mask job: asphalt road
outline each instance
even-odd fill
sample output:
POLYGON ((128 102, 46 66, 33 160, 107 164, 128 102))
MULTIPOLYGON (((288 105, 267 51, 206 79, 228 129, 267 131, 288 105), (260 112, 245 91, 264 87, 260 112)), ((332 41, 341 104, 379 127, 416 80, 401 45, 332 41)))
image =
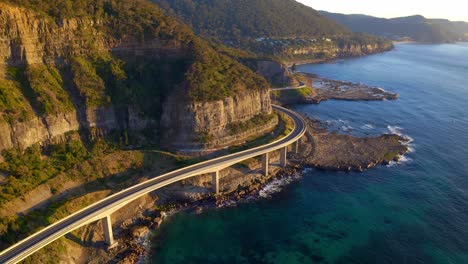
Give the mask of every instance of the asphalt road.
POLYGON ((273 151, 289 145, 297 141, 304 135, 306 127, 305 123, 301 116, 290 110, 277 106, 273 106, 274 110, 284 113, 291 117, 294 121, 295 127, 292 132, 283 138, 274 142, 258 147, 206 161, 165 174, 129 188, 115 194, 93 204, 39 231, 0 253, 0 263, 16 263, 24 259, 45 246, 68 233, 80 227, 101 219, 131 202, 137 199, 143 195, 175 182, 202 174, 214 172, 228 167, 241 161, 273 151))
POLYGON ((299 81, 299 85, 297 86, 284 87, 278 88, 271 88, 270 91, 274 91, 291 90, 295 90, 304 88, 308 87, 301 81, 299 81))

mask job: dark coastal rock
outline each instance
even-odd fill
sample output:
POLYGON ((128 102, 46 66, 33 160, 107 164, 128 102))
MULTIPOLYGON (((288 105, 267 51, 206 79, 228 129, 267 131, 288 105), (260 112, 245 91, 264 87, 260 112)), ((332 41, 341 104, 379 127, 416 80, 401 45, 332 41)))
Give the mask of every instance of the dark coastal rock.
MULTIPOLYGON (((294 175, 305 165, 327 170, 362 171, 386 162, 392 161, 408 151, 404 139, 397 135, 383 135, 371 138, 360 138, 328 132, 318 121, 308 119, 308 131, 301 145, 300 154, 289 153, 290 162, 296 160, 300 162, 284 168, 275 173, 265 176, 255 177, 246 182, 240 184, 231 191, 227 191, 219 195, 197 196, 196 199, 191 199, 181 202, 174 196, 174 202, 166 201, 171 211, 190 209, 196 214, 202 213, 204 207, 220 207, 231 206, 237 203, 247 201, 259 196, 263 186, 275 180, 280 180, 294 175)), ((166 213, 156 210, 151 213, 150 220, 146 219, 141 222, 134 220, 124 228, 129 232, 122 232, 119 236, 119 243, 122 251, 118 255, 119 263, 136 263, 145 252, 141 242, 137 242, 134 238, 140 238, 146 235, 149 229, 145 226, 160 227, 166 213)), ((346 233, 341 233, 336 236, 340 238, 346 237, 346 233)))
POLYGON ((394 100, 398 99, 399 95, 398 94, 386 91, 381 88, 370 86, 363 84, 327 79, 314 74, 306 73, 299 73, 297 78, 301 80, 305 87, 294 89, 277 90, 272 92, 272 100, 286 105, 299 104, 318 104, 324 101, 330 100, 361 101, 371 101, 394 100))
POLYGON ((304 154, 303 162, 306 165, 326 170, 357 171, 363 171, 381 164, 389 164, 393 161, 398 161, 408 150, 405 139, 398 135, 386 134, 374 137, 357 137, 327 132, 319 123, 308 119, 307 141, 303 144, 304 154))
POLYGON ((149 231, 149 228, 146 226, 137 226, 133 228, 132 229, 132 233, 133 237, 138 238, 139 238, 143 237, 147 235, 149 231))

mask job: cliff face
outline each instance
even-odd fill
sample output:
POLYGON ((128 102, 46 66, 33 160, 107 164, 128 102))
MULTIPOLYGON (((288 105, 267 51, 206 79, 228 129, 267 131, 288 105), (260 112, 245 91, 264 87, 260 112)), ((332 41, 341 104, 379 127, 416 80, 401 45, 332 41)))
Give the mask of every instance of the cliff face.
MULTIPOLYGON (((166 132, 164 137, 166 142, 172 142, 171 145, 181 148, 200 148, 220 146, 224 146, 243 139, 251 135, 248 133, 244 135, 230 135, 228 125, 237 122, 245 122, 262 113, 267 114, 271 113, 270 96, 268 91, 250 91, 233 96, 220 101, 201 103, 186 103, 181 97, 173 95, 169 97, 164 106, 164 112, 162 118, 162 129, 166 132)), ((258 127, 253 132, 260 130, 271 128, 273 124, 269 123, 264 127, 258 127)))
POLYGON ((256 72, 261 75, 266 79, 267 79, 269 83, 276 87, 280 87, 293 86, 297 84, 297 81, 293 77, 289 71, 286 66, 278 62, 270 60, 260 60, 256 62, 256 72))
POLYGON ((286 53, 291 57, 293 61, 297 58, 298 59, 307 59, 309 58, 317 60, 329 60, 338 58, 349 57, 355 57, 378 53, 386 51, 393 49, 393 45, 389 41, 388 43, 378 44, 355 44, 345 45, 341 47, 334 43, 330 43, 327 45, 318 45, 302 47, 295 47, 287 49, 286 53))
POLYGON ((92 41, 97 48, 107 49, 111 46, 114 40, 105 37, 95 29, 97 22, 85 19, 71 19, 63 20, 58 24, 35 13, 26 11, 22 8, 0 3, 0 64, 16 65, 54 63, 59 59, 73 55, 85 54, 88 52, 86 42, 92 41), (86 32, 89 36, 82 36, 86 32))
MULTIPOLYGON (((23 70, 30 65, 53 65, 64 66, 66 58, 88 53, 90 41, 98 49, 105 50, 110 48, 115 41, 109 38, 104 38, 103 34, 94 29, 96 23, 91 20, 79 19, 64 20, 59 24, 22 8, 0 3, 0 67, 4 68, 13 67, 19 67, 23 70), (84 36, 85 31, 89 36, 84 36)), ((116 128, 116 121, 111 109, 97 108, 82 110, 86 112, 84 120, 78 120, 77 109, 52 115, 41 115, 37 113, 31 113, 31 117, 26 120, 19 120, 14 118, 9 122, 1 122, 0 127, 0 150, 16 147, 23 149, 40 142, 48 142, 59 138, 71 131, 76 131, 82 126, 89 125, 90 128, 112 129, 116 128)), ((13 78, 3 70, 0 82, 13 78)), ((16 88, 24 95, 25 91, 19 87, 11 87, 16 88)), ((31 104, 30 100, 25 99, 26 104, 31 104)))
POLYGON ((15 122, 11 124, 6 123, 0 124, 0 150, 10 149, 16 147, 22 149, 24 149, 38 142, 47 142, 52 139, 56 139, 71 131, 77 131, 79 127, 75 113, 66 113, 56 116, 49 116, 43 119, 39 117, 36 117, 30 120, 23 122, 15 122))
MULTIPOLYGON (((13 80, 19 84, 0 91, 0 98, 11 91, 18 94, 24 107, 27 118, 19 118, 11 113, 14 106, 4 108, 0 101, 0 151, 14 147, 24 149, 36 143, 48 143, 60 140, 70 131, 87 130, 93 136, 100 136, 116 130, 137 131, 148 129, 152 131, 158 130, 164 138, 177 141, 178 146, 193 141, 201 132, 209 134, 213 141, 212 145, 228 144, 231 140, 222 138, 227 135, 226 125, 232 122, 249 119, 258 114, 271 112, 268 90, 253 91, 242 95, 227 96, 224 100, 200 103, 189 99, 183 91, 173 92, 179 84, 175 83, 166 83, 167 95, 161 96, 162 112, 159 117, 151 112, 156 110, 142 110, 136 102, 125 103, 119 102, 117 106, 114 101, 101 105, 87 105, 86 93, 78 89, 72 74, 63 74, 58 78, 64 80, 59 90, 70 97, 74 107, 57 113, 39 112, 36 105, 44 103, 38 92, 31 96, 28 91, 32 89, 23 84, 24 81, 11 75, 8 69, 13 67, 24 71, 28 66, 39 65, 56 68, 60 73, 70 71, 71 58, 96 54, 108 54, 127 63, 133 62, 136 58, 151 59, 153 64, 167 72, 171 70, 171 63, 187 64, 193 61, 191 46, 171 38, 139 41, 130 36, 116 37, 105 30, 102 21, 78 18, 55 20, 20 7, 0 3, 0 84, 13 80)), ((98 76, 88 86, 98 82, 108 85, 106 80, 98 76)), ((46 90, 43 93, 53 98, 57 97, 56 91, 46 90)), ((105 87, 104 94, 109 89, 105 87)), ((83 76, 90 76, 87 72, 83 76)))
POLYGON ((340 55, 338 56, 348 57, 361 56, 378 53, 386 51, 393 49, 393 46, 391 42, 387 42, 387 43, 382 44, 378 44, 356 45, 348 45, 340 49, 339 53, 340 55))

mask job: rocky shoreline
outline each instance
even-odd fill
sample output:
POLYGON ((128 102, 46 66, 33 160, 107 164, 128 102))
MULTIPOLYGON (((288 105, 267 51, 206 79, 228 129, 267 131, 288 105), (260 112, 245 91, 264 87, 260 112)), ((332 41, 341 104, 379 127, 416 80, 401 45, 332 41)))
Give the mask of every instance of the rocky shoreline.
POLYGON ((329 79, 314 74, 306 73, 300 73, 300 75, 307 79, 309 85, 314 88, 315 94, 312 98, 315 103, 319 103, 322 101, 334 99, 336 100, 359 101, 371 101, 394 100, 398 99, 399 95, 395 93, 389 92, 379 87, 371 86, 363 84, 329 79))
POLYGON ((401 160, 410 150, 408 145, 409 141, 407 138, 394 134, 386 134, 370 137, 357 137, 349 135, 345 135, 334 132, 329 132, 321 121, 307 118, 308 128, 307 132, 305 136, 308 144, 305 144, 303 152, 308 153, 302 157, 301 164, 305 166, 310 166, 318 169, 340 171, 363 171, 381 165, 387 165, 401 160))
POLYGON ((409 151, 405 139, 397 135, 383 135, 375 137, 356 137, 329 132, 320 121, 307 118, 308 131, 301 143, 300 155, 289 151, 288 155, 291 165, 285 168, 277 169, 267 176, 253 175, 247 184, 237 186, 234 190, 226 191, 219 195, 212 195, 209 190, 191 189, 190 184, 178 186, 168 192, 174 194, 176 190, 185 189, 185 193, 191 193, 184 198, 174 195, 170 197, 162 193, 157 193, 154 201, 165 203, 140 214, 142 217, 135 219, 118 233, 119 237, 120 248, 112 249, 108 252, 113 256, 112 263, 137 263, 149 257, 150 249, 145 240, 154 240, 149 235, 151 231, 159 228, 165 217, 186 209, 198 215, 208 208, 217 208, 233 206, 239 203, 254 201, 260 198, 269 196, 264 187, 279 181, 282 185, 298 179, 305 169, 310 167, 324 170, 361 171, 380 165, 385 165, 398 160, 409 151))
MULTIPOLYGON (((257 159, 252 159, 221 171, 221 195, 213 195, 211 189, 211 175, 204 175, 173 184, 142 197, 112 215, 115 238, 119 245, 109 249, 103 243, 103 232, 101 223, 89 225, 83 231, 79 243, 67 242, 67 257, 62 257, 63 262, 84 263, 138 263, 150 257, 149 241, 159 243, 151 235, 151 231, 159 228, 166 217, 182 210, 187 210, 200 215, 206 208, 218 208, 232 206, 240 203, 253 201, 270 196, 270 188, 274 192, 280 190, 282 185, 297 180, 306 168, 340 171, 361 171, 398 161, 409 149, 406 138, 396 135, 383 135, 372 137, 357 137, 331 132, 321 121, 304 117, 307 122, 307 132, 301 141, 299 155, 291 151, 287 154, 290 165, 284 168, 279 167, 279 153, 275 152, 271 153, 270 175, 264 176, 261 172, 261 162, 257 159)), ((314 97, 322 96, 315 103, 328 99, 355 100, 373 100, 396 99, 397 95, 383 91, 379 88, 328 79, 309 74, 301 74, 310 86, 316 85, 308 95, 314 97)), ((295 97, 289 104, 299 103, 295 97)))
POLYGON ((395 100, 400 96, 400 95, 386 91, 382 88, 349 82, 328 79, 321 77, 308 75, 313 78, 313 86, 317 92, 317 99, 319 101, 332 99, 358 101, 356 100, 367 101, 395 100))
POLYGON ((277 89, 272 92, 272 100, 276 101, 282 104, 290 105, 299 104, 318 104, 323 101, 332 100, 357 101, 373 101, 396 100, 400 97, 398 94, 387 91, 379 87, 371 86, 364 84, 329 79, 313 74, 300 72, 296 74, 296 78, 306 85, 304 87, 293 89, 289 88, 285 89, 277 89))
MULTIPOLYGON (((253 183, 246 186, 240 186, 234 191, 217 195, 207 194, 198 199, 182 202, 176 199, 169 202, 165 205, 153 210, 147 211, 145 216, 133 220, 132 223, 124 227, 119 233, 119 244, 116 248, 110 249, 105 253, 113 255, 112 263, 130 264, 131 263, 139 263, 151 257, 150 254, 149 241, 153 242, 151 235, 151 230, 155 230, 159 228, 164 220, 168 217, 182 211, 189 211, 199 215, 205 210, 212 208, 221 208, 235 206, 240 203, 252 202, 279 191, 281 186, 288 184, 299 179, 302 175, 303 167, 298 165, 292 165, 281 169, 274 173, 267 176, 256 179, 253 183), (274 190, 265 190, 269 184, 275 185, 274 190)), ((99 255, 95 256, 99 259, 99 255)))

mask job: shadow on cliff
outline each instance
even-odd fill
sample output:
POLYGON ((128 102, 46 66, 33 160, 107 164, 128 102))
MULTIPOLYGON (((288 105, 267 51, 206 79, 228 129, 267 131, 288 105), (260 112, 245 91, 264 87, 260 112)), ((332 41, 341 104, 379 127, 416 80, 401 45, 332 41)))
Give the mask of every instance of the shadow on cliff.
POLYGON ((91 137, 90 124, 87 117, 87 110, 86 103, 85 99, 81 96, 79 91, 75 84, 74 84, 72 75, 69 69, 61 67, 58 67, 60 74, 62 77, 64 85, 64 90, 67 91, 73 104, 76 111, 76 116, 79 126, 79 133, 81 140, 87 148, 89 148, 89 144, 91 137))

